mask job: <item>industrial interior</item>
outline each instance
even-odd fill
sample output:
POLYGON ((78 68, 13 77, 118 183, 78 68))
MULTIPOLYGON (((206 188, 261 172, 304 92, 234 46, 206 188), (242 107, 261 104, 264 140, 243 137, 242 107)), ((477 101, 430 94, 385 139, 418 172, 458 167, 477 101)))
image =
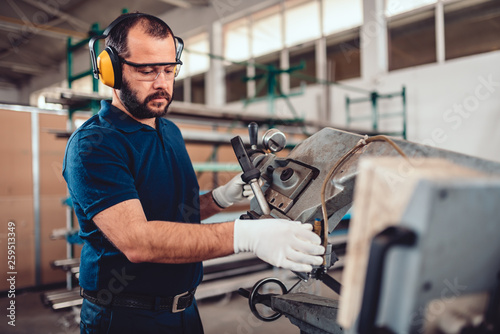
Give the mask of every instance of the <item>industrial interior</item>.
MULTIPOLYGON (((203 195, 239 174, 247 175, 254 197, 249 203, 225 209, 201 224, 270 217, 310 224, 325 248, 323 263, 306 274, 275 267, 248 251, 203 262, 203 279, 195 294, 205 334, 299 333, 304 334, 345 333, 500 333, 500 132, 495 130, 500 122, 500 0, 85 0, 1 0, 0 5, 0 221, 0 252, 2 263, 0 333, 80 333, 80 309, 83 301, 79 284, 81 251, 84 243, 67 184, 61 173, 68 137, 100 110, 100 101, 112 99, 113 90, 94 77, 88 43, 121 14, 138 12, 153 15, 165 21, 184 42, 180 71, 175 80, 173 101, 165 118, 175 123, 180 129, 203 195)), ((97 55, 105 47, 103 38, 93 44, 97 55)))

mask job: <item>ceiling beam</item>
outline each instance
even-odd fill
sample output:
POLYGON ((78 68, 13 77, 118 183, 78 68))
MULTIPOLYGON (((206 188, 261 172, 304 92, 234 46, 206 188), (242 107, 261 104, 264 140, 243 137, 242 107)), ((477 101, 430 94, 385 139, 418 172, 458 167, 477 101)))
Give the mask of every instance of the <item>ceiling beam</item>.
POLYGON ((43 25, 32 24, 31 22, 26 22, 20 19, 9 17, 4 16, 0 15, 0 23, 3 23, 4 28, 7 28, 9 26, 13 26, 19 30, 42 34, 50 37, 59 38, 75 37, 84 39, 88 37, 87 33, 79 32, 51 26, 47 24, 43 25), (28 27, 28 29, 25 28, 28 27))
POLYGON ((191 8, 191 4, 187 1, 181 0, 159 0, 165 3, 173 5, 178 7, 188 9, 186 8, 191 8))
POLYGON ((6 68, 10 69, 15 72, 20 73, 36 75, 42 74, 47 68, 31 64, 31 65, 23 63, 19 63, 10 61, 6 61, 0 60, 0 68, 6 68))
POLYGON ((54 7, 48 5, 40 1, 34 0, 21 0, 35 7, 60 18, 82 31, 87 32, 90 28, 90 24, 76 17, 63 12, 54 7))

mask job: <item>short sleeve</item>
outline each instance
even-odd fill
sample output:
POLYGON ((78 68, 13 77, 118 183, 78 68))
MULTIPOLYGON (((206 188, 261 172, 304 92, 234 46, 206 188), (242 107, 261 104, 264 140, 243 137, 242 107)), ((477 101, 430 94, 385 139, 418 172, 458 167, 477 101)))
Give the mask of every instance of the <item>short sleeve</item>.
POLYGON ((63 168, 63 175, 67 183, 72 200, 78 204, 86 216, 90 220, 98 213, 114 205, 126 200, 139 198, 135 185, 133 175, 130 167, 131 163, 131 156, 128 152, 126 140, 119 131, 96 129, 77 131, 74 136, 68 141, 63 168))

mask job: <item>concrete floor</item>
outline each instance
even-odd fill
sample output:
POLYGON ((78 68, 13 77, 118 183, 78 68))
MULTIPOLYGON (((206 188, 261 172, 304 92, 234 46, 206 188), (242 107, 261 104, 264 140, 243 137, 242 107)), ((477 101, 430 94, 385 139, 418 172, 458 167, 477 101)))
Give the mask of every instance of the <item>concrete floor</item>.
MULTIPOLYGON (((257 319, 250 311, 247 299, 234 292, 200 300, 198 303, 206 334, 267 334, 276 333, 299 334, 300 330, 286 318, 282 317, 273 322, 263 322, 257 319)), ((9 326, 5 311, 8 306, 9 300, 5 295, 0 298, 0 309, 2 310, 0 320, 0 333, 31 334, 74 334, 79 333, 79 307, 55 311, 43 305, 40 298, 42 292, 19 292, 16 296, 16 327, 9 326)), ((334 296, 328 289, 318 282, 304 283, 297 287, 293 292, 307 292, 321 295, 334 296)), ((294 281, 285 281, 286 286, 290 288, 294 281)))

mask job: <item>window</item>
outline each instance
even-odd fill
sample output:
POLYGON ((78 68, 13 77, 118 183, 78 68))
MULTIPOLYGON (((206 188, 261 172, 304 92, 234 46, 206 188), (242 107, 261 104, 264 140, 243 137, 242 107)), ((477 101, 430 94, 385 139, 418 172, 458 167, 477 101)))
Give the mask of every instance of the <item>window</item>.
POLYGON ((207 32, 199 35, 189 38, 184 41, 185 45, 185 51, 180 59, 184 62, 183 63, 179 77, 183 77, 190 76, 208 71, 210 66, 209 47, 209 41, 207 32))
POLYGON ((328 35, 351 28, 361 26, 363 19, 363 13, 362 0, 323 0, 323 34, 328 35))
POLYGON ((355 33, 351 33, 344 36, 335 38, 331 38, 327 39, 327 59, 328 81, 338 81, 362 76, 361 75, 360 46, 359 29, 355 33))
POLYGON ((280 6, 275 6, 253 15, 252 18, 252 54, 254 57, 263 55, 283 48, 282 23, 282 18, 280 14, 280 6))
POLYGON ((250 48, 250 35, 249 20, 246 18, 233 22, 224 26, 224 57, 231 60, 236 61, 246 60, 251 57, 250 48))
POLYGON ((436 62, 435 14, 434 7, 412 15, 389 20, 388 25, 389 66, 389 70, 394 70, 408 67, 436 62))
POLYGON ((470 1, 461 1, 456 3, 445 4, 444 8, 445 18, 445 49, 446 59, 451 59, 500 49, 500 1, 485 1, 471 6, 470 1))
POLYGON ((428 5, 433 4, 437 2, 437 0, 407 0, 403 1, 399 0, 385 0, 385 13, 387 17, 389 17, 400 14, 406 12, 428 5))
POLYGON ((203 73, 191 77, 191 102, 194 103, 204 104, 205 102, 205 74, 203 73))
POLYGON ((178 83, 176 83, 176 99, 179 101, 184 101, 184 93, 185 87, 190 81, 191 87, 190 102, 205 104, 205 73, 210 69, 209 44, 209 38, 207 33, 203 33, 184 40, 185 46, 185 52, 183 52, 181 59, 183 63, 181 70, 177 79, 178 83), (181 80, 187 77, 191 77, 190 80, 181 80), (177 86, 182 81, 182 87, 177 86))
POLYGON ((319 38, 321 36, 320 25, 320 15, 319 4, 317 1, 313 1, 296 5, 301 2, 294 0, 290 0, 285 2, 287 7, 285 13, 285 32, 286 30, 285 42, 286 46, 292 46, 307 41, 319 38))
POLYGON ((239 101, 247 98, 247 81, 243 79, 247 76, 247 67, 243 65, 232 65, 226 67, 225 70, 226 102, 230 102, 239 101))
POLYGON ((174 100, 177 101, 184 101, 184 89, 185 81, 184 79, 178 80, 176 78, 174 86, 174 100))
POLYGON ((299 87, 303 81, 306 84, 311 84, 316 83, 314 79, 316 76, 316 71, 315 44, 305 47, 296 48, 295 50, 291 50, 289 60, 290 68, 302 65, 304 66, 304 68, 290 73, 290 87, 292 88, 299 87), (312 79, 305 78, 301 78, 301 75, 306 76, 312 79))

